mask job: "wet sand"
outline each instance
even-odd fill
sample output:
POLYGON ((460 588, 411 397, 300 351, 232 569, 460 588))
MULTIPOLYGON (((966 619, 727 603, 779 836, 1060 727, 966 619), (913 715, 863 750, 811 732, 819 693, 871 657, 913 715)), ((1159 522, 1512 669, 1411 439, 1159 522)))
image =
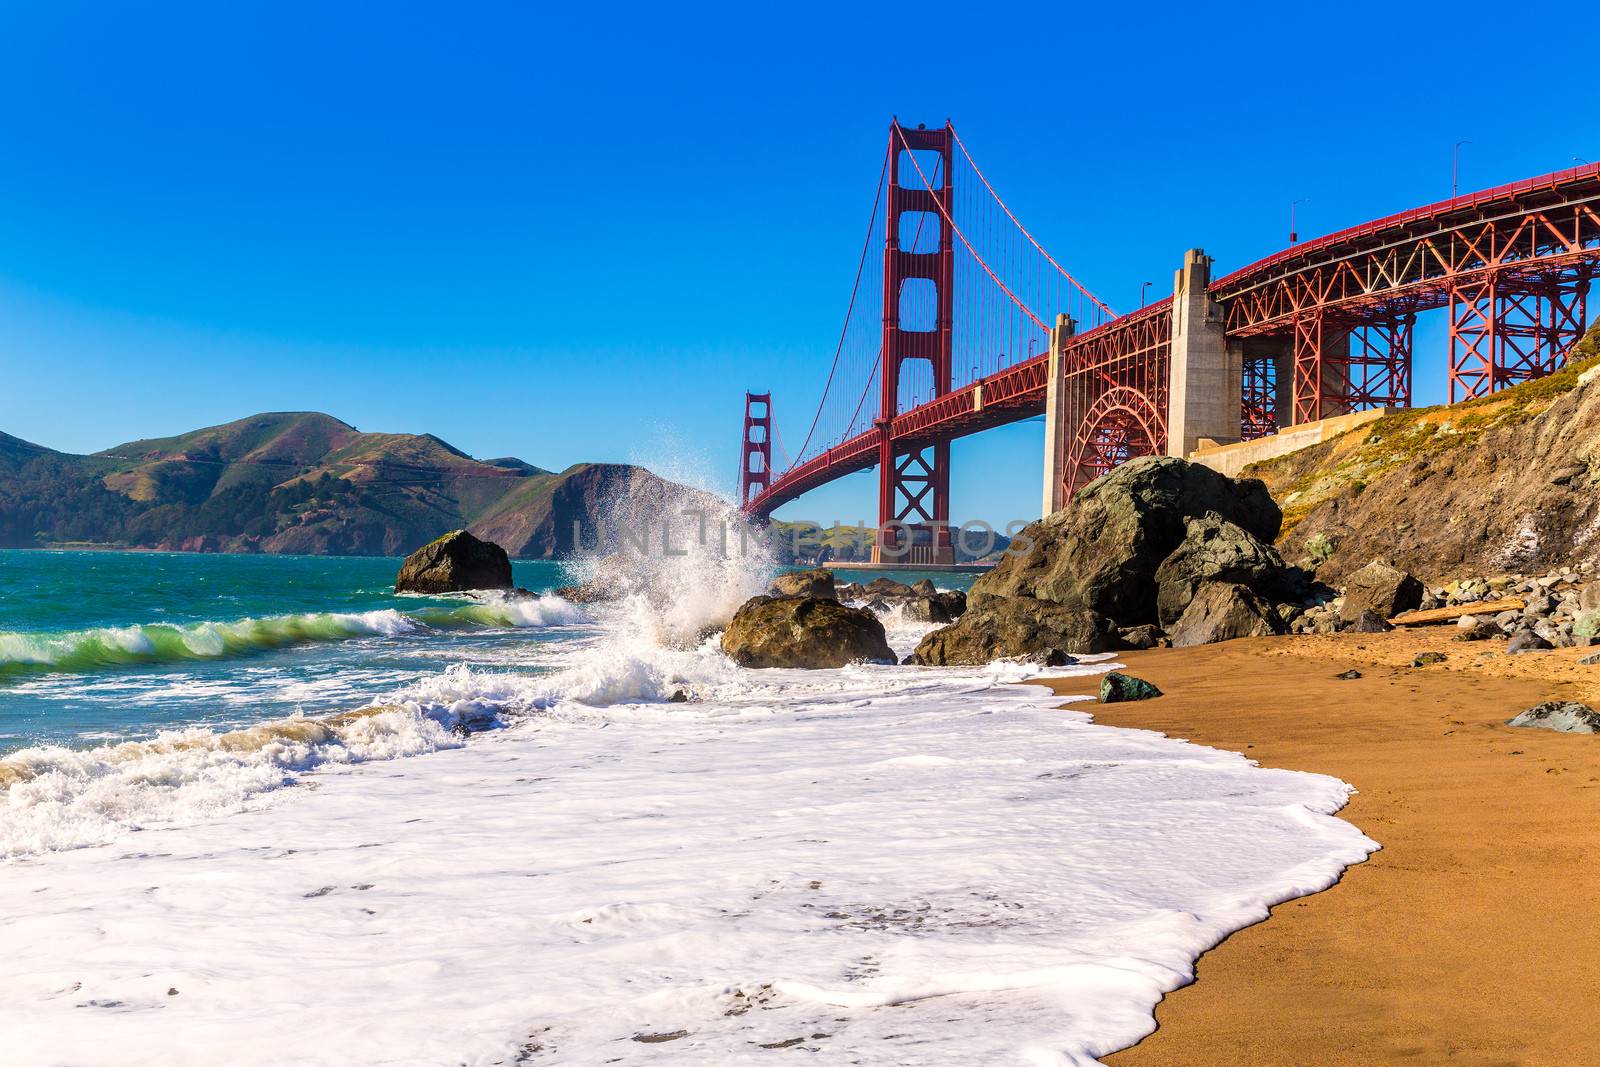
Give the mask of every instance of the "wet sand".
MULTIPOLYGON (((1258 1065, 1600 1065, 1600 923, 1593 904, 1600 887, 1600 738, 1506 727, 1503 720, 1543 699, 1582 699, 1600 708, 1600 667, 1575 663, 1590 650, 1563 650, 1506 657, 1503 642, 1455 643, 1453 626, 1381 634, 1246 640, 1208 647, 1123 654, 1126 672, 1152 680, 1169 694, 1156 701, 1087 708, 1108 725, 1148 728, 1246 754, 1265 765, 1326 773, 1350 782, 1360 791, 1341 814, 1384 846, 1329 891, 1281 905, 1266 922, 1237 933, 1199 960, 1197 982, 1168 996, 1157 1012, 1159 1030, 1137 1046, 1105 1059, 1111 1067, 1258 1065), (1408 664, 1423 649, 1447 653, 1446 663, 1418 669, 1408 664), (1351 667, 1364 672, 1357 681, 1334 678, 1351 667)), ((1061 693, 1085 692, 1093 680, 1069 679, 1056 686, 1061 693)))

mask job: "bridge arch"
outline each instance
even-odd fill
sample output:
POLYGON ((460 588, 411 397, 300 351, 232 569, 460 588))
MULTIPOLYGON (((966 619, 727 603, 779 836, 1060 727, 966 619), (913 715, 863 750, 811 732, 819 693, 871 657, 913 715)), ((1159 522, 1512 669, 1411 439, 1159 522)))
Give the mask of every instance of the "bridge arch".
POLYGON ((1110 388, 1095 399, 1075 428, 1067 459, 1068 492, 1074 492, 1123 463, 1139 457, 1159 454, 1165 449, 1164 416, 1142 391, 1121 385, 1110 388))

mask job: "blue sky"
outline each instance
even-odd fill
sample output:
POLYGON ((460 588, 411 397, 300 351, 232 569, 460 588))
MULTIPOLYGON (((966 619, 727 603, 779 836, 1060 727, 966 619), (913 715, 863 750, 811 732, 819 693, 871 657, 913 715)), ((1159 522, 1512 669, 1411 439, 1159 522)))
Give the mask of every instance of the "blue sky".
MULTIPOLYGON (((0 8, 0 430, 57 448, 85 452, 268 410, 320 409, 370 430, 433 432, 477 456, 515 455, 553 469, 581 460, 636 460, 727 488, 733 478, 743 390, 772 388, 782 435, 798 442, 815 407, 840 323, 891 115, 936 125, 950 115, 997 188, 1054 255, 1118 310, 1137 304, 1140 282, 1167 286, 1185 248, 1202 245, 1225 271, 1282 247, 1294 198, 1303 238, 1450 195, 1451 145, 1463 138, 1463 191, 1600 158, 1591 62, 1544 61, 1596 36, 1600 15, 1566 9, 1565 26, 1534 68, 1501 51, 1474 64, 1492 9, 1473 4, 1213 7, 1118 4, 1113 10, 927 4, 912 8, 613 5, 591 13, 514 4, 56 4, 0 8)), ((1037 511, 1041 427, 1027 422, 956 444, 953 491, 955 517, 1030 517, 1037 511)), ((875 479, 867 473, 812 494, 783 513, 827 520, 873 516, 875 479)), ((1443 335, 1428 321, 1419 325, 1418 402, 1443 399, 1443 335)))

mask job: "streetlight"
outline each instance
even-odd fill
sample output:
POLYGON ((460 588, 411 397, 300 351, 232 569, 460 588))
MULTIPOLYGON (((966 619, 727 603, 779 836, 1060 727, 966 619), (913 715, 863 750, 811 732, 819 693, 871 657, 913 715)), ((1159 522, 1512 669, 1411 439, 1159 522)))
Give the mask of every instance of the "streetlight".
POLYGON ((1585 166, 1589 165, 1589 161, 1577 156, 1573 156, 1572 159, 1579 164, 1585 166))
POLYGON ((1453 150, 1452 191, 1452 199, 1457 198, 1459 185, 1459 166, 1460 148, 1464 145, 1472 144, 1472 140, 1461 140, 1455 143, 1453 150))
POLYGON ((1141 284, 1140 305, 1141 308, 1145 306, 1146 302, 1146 291, 1154 282, 1146 281, 1141 284))
POLYGON ((1289 244, 1293 245, 1297 243, 1298 237, 1295 220, 1296 208, 1299 204, 1310 202, 1310 198, 1303 198, 1292 201, 1290 213, 1291 217, 1291 223, 1289 240, 1289 244))

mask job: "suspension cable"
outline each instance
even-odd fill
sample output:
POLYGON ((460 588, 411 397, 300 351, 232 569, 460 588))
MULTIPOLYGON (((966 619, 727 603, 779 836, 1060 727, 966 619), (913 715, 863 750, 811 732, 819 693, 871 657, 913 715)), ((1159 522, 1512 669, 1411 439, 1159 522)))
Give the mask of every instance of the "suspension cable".
POLYGON ((855 303, 859 294, 859 286, 872 242, 873 231, 877 216, 878 206, 882 199, 890 158, 891 145, 886 151, 878 185, 867 229, 846 315, 822 397, 810 428, 797 455, 804 456, 825 408, 828 394, 846 341, 855 303))
POLYGON ((1110 318, 1116 318, 1115 313, 1102 301, 1091 292, 1074 276, 1059 264, 1016 217, 995 190, 978 166, 953 126, 950 125, 951 134, 966 160, 985 187, 1010 220, 1044 258, 1082 294, 1110 318))

